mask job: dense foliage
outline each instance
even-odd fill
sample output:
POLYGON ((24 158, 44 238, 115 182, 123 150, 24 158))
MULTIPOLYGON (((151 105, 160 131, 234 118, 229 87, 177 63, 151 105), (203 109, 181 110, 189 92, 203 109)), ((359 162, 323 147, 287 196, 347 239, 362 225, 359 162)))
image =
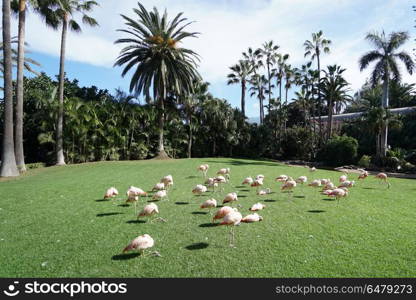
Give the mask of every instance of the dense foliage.
MULTIPOLYGON (((357 163, 363 155, 375 155, 374 128, 369 117, 364 116, 360 119, 347 122, 336 132, 347 136, 334 137, 319 149, 314 142, 319 131, 313 128, 305 118, 309 118, 310 110, 304 110, 304 104, 300 99, 287 104, 288 121, 284 132, 278 125, 280 115, 278 110, 273 110, 266 117, 263 124, 249 123, 240 110, 231 106, 226 100, 216 98, 208 92, 208 85, 204 84, 192 98, 192 104, 189 100, 169 98, 166 102, 165 131, 166 136, 165 147, 168 154, 175 158, 187 157, 190 138, 190 125, 192 130, 191 157, 225 156, 280 159, 321 160, 330 165, 336 165, 357 163), (193 120, 189 126, 189 118, 193 120)), ((120 91, 114 93, 94 87, 81 87, 77 80, 65 80, 65 112, 64 143, 65 155, 70 163, 106 160, 127 160, 152 158, 157 154, 158 136, 156 103, 150 99, 146 103, 120 91)), ((58 82, 43 73, 33 78, 25 78, 25 95, 24 104, 25 118, 24 145, 27 163, 44 162, 50 164, 54 163, 56 114, 57 103, 55 99, 58 82)), ((393 149, 407 149, 400 158, 403 168, 407 162, 414 164, 411 149, 416 149, 416 138, 413 133, 416 129, 416 116, 412 114, 399 117, 400 126, 390 126, 390 140, 393 149)), ((364 85, 359 98, 357 94, 351 105, 347 106, 347 111, 368 110, 372 107, 372 95, 378 93, 379 87, 372 89, 364 85)), ((415 102, 414 89, 404 84, 390 89, 392 103, 397 107, 415 102)), ((407 165, 406 171, 412 167, 407 165)))
POLYGON ((351 137, 345 136, 335 136, 328 141, 328 142, 321 150, 319 154, 319 158, 323 161, 329 165, 333 166, 337 166, 355 163, 356 161, 358 144, 357 140, 351 137))

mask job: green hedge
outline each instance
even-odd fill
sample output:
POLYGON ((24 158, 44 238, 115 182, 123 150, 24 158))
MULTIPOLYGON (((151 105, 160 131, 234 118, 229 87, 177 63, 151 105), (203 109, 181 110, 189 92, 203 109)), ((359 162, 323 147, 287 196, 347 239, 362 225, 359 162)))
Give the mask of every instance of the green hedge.
POLYGON ((356 162, 357 158, 358 141, 355 138, 344 135, 342 136, 335 136, 328 141, 328 142, 322 149, 318 155, 319 159, 320 160, 331 166, 339 166, 349 164, 353 164, 356 162))

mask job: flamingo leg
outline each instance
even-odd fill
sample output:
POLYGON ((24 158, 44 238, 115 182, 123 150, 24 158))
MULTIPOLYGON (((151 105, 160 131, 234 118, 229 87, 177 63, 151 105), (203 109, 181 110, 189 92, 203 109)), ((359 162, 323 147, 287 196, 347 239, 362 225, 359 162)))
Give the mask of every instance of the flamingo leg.
POLYGON ((230 247, 234 247, 234 242, 233 244, 234 238, 233 226, 231 226, 230 231, 230 247))

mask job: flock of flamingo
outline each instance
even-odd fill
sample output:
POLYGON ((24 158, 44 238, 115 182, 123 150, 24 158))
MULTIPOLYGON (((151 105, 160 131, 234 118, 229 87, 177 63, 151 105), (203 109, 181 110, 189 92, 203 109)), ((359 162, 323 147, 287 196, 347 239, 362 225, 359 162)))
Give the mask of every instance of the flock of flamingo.
MULTIPOLYGON (((219 225, 223 225, 230 226, 230 246, 235 248, 235 227, 243 223, 252 223, 262 221, 263 217, 256 213, 266 208, 264 204, 259 202, 251 206, 249 210, 251 213, 243 217, 241 213, 238 209, 242 205, 233 206, 238 200, 237 192, 233 192, 225 195, 222 201, 222 205, 212 216, 212 209, 217 208, 218 204, 217 200, 211 198, 203 202, 200 206, 201 209, 208 209, 213 221, 220 220, 219 225)), ((355 184, 355 180, 348 180, 348 174, 345 173, 339 177, 339 183, 335 184, 329 179, 314 179, 309 184, 307 176, 301 176, 296 179, 286 175, 280 175, 274 180, 281 183, 281 191, 293 196, 294 189, 298 187, 303 190, 304 185, 315 188, 321 189, 321 194, 333 197, 339 202, 340 199, 348 196, 349 191, 355 184)), ((224 192, 224 184, 230 183, 230 168, 222 168, 215 174, 218 176, 206 178, 209 168, 209 164, 202 164, 196 169, 201 172, 205 180, 204 184, 198 184, 192 189, 192 193, 200 196, 210 191, 224 192)), ((137 208, 141 197, 147 197, 148 193, 137 187, 130 186, 126 193, 127 197, 126 203, 133 203, 134 207, 134 212, 138 219, 143 217, 148 218, 150 222, 157 220, 166 221, 162 218, 154 218, 159 212, 158 206, 153 202, 144 206, 142 210, 138 212, 137 208)), ((166 175, 159 182, 155 184, 152 190, 152 200, 169 200, 168 194, 170 189, 174 184, 172 175, 166 175)), ((154 239, 148 234, 144 234, 135 238, 123 249, 123 253, 130 251, 139 251, 143 256, 145 250, 154 247, 154 239)), ((247 177, 242 181, 242 185, 247 185, 255 189, 258 196, 266 195, 271 193, 271 188, 262 189, 265 175, 259 174, 255 178, 247 177)), ((118 191, 115 187, 111 187, 105 192, 104 199, 114 199, 119 195, 118 191)), ((390 188, 387 174, 380 173, 374 176, 379 179, 381 183, 385 183, 390 188)), ((370 175, 366 170, 360 169, 359 172, 358 180, 363 180, 370 175)), ((308 169, 312 173, 316 171, 315 166, 308 169)))

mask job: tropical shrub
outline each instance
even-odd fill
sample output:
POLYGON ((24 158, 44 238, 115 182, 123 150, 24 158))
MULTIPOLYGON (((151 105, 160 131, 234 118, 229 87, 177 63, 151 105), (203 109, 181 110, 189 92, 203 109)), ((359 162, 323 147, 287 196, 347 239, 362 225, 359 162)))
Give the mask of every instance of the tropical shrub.
POLYGON ((328 142, 321 150, 318 154, 318 158, 322 161, 326 163, 331 166, 339 166, 347 164, 352 164, 356 162, 358 143, 355 138, 343 135, 345 136, 335 136, 328 141, 328 142))

